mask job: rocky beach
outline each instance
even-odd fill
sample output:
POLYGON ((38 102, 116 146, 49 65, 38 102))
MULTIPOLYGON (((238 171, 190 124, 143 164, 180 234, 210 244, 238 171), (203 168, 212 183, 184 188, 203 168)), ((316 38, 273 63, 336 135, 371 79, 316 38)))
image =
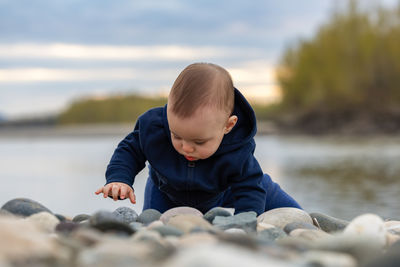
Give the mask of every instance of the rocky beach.
POLYGON ((128 207, 120 207, 113 211, 100 210, 92 214, 78 214, 71 218, 55 213, 36 201, 24 198, 16 198, 5 203, 0 210, 0 267, 23 266, 74 266, 78 267, 111 266, 179 267, 200 266, 204 267, 243 266, 249 267, 256 266, 331 266, 348 267, 397 266, 400 261, 400 221, 392 219, 385 220, 374 214, 364 214, 347 221, 320 213, 308 213, 303 210, 292 208, 281 208, 270 210, 258 216, 253 212, 246 212, 234 215, 234 210, 218 207, 213 209, 204 214, 194 208, 186 207, 173 208, 163 213, 151 209, 145 210, 140 214, 128 207))

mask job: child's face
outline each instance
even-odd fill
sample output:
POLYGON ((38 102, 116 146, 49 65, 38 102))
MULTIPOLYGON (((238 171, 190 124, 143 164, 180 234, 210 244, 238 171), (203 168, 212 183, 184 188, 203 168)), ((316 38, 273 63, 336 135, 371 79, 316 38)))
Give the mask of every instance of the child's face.
POLYGON ((167 115, 171 136, 172 143, 176 151, 184 156, 187 160, 192 161, 208 158, 214 154, 222 141, 224 135, 230 131, 237 122, 237 116, 229 116, 225 113, 215 108, 204 107, 197 110, 193 116, 183 119, 178 117, 172 112, 168 105, 167 115))

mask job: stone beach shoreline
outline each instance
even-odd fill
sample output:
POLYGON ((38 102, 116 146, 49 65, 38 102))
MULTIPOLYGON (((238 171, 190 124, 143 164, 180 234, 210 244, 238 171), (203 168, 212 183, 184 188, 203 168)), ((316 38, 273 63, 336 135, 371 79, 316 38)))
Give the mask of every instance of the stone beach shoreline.
POLYGON ((234 215, 232 209, 217 207, 204 214, 194 208, 186 207, 179 207, 168 210, 162 214, 156 210, 148 209, 139 214, 129 207, 120 207, 113 211, 100 210, 92 214, 78 214, 72 218, 55 213, 34 200, 23 198, 16 198, 5 203, 0 210, 0 267, 25 266, 58 266, 91 267, 97 266, 194 267, 209 267, 298 266, 345 267, 400 266, 400 220, 385 220, 374 214, 364 214, 347 221, 320 213, 310 213, 296 208, 280 208, 271 210, 257 216, 255 212, 246 212, 234 215))

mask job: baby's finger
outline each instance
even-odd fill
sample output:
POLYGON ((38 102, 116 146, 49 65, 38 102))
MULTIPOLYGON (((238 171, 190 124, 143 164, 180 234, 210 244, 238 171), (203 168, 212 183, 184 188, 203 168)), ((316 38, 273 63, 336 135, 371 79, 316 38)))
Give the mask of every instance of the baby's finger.
POLYGON ((119 185, 113 185, 112 188, 112 196, 114 200, 115 201, 119 200, 118 199, 120 187, 119 185))
POLYGON ((122 200, 126 198, 127 192, 127 188, 124 186, 122 186, 120 192, 120 199, 122 199, 122 200))
POLYGON ((132 204, 136 204, 136 198, 134 193, 132 189, 129 193, 129 198, 132 204))
POLYGON ((110 193, 111 187, 110 185, 107 185, 103 187, 103 197, 106 198, 108 197, 109 193, 110 193))
POLYGON ((100 188, 96 191, 95 192, 96 195, 101 194, 99 193, 103 192, 103 187, 100 188))

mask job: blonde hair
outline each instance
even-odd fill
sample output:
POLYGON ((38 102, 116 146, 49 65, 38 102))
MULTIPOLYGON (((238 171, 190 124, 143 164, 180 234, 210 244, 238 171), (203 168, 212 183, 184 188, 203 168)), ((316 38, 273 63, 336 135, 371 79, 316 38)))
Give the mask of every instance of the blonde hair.
POLYGON ((200 107, 214 107, 226 111, 229 115, 233 112, 234 102, 234 89, 232 79, 229 73, 223 68, 217 65, 210 63, 195 63, 186 67, 179 75, 175 81, 170 92, 169 99, 169 104, 172 109, 172 112, 179 117, 184 118, 191 116, 200 107))

